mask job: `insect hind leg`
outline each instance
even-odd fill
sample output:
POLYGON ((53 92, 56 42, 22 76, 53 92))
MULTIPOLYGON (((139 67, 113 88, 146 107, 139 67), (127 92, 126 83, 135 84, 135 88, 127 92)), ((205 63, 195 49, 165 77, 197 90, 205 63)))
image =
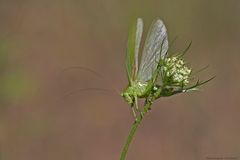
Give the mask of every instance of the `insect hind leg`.
POLYGON ((137 115, 134 107, 134 103, 133 105, 131 105, 132 112, 135 119, 137 122, 137 115))
POLYGON ((138 104, 138 99, 136 95, 134 98, 134 102, 135 104, 136 110, 139 114, 141 117, 142 118, 143 117, 143 113, 139 107, 138 104))

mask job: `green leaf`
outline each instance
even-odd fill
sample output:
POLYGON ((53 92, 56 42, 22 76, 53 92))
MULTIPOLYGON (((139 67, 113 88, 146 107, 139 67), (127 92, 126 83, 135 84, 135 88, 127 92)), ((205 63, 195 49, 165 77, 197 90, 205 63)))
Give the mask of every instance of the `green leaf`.
POLYGON ((196 91, 200 89, 197 87, 199 87, 207 83, 215 78, 217 76, 213 76, 213 77, 208 79, 208 80, 203 81, 199 81, 199 80, 193 85, 183 89, 175 91, 174 94, 188 92, 192 91, 196 91))
POLYGON ((187 53, 190 48, 192 44, 192 40, 188 45, 183 51, 178 54, 176 55, 181 58, 187 53))

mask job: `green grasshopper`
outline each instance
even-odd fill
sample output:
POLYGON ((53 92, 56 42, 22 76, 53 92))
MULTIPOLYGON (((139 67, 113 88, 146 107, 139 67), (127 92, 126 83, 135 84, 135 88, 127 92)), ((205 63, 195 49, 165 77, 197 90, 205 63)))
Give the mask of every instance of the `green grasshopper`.
POLYGON ((144 46, 140 65, 138 65, 138 60, 139 50, 141 43, 142 34, 143 30, 143 22, 141 18, 138 18, 131 29, 129 35, 128 40, 128 44, 126 65, 128 77, 129 84, 127 88, 122 92, 121 96, 131 105, 134 116, 137 119, 136 111, 142 115, 142 113, 139 109, 138 104, 138 98, 145 98, 145 103, 148 102, 152 103, 152 102, 160 97, 166 97, 174 95, 179 93, 183 93, 198 90, 198 87, 210 81, 216 77, 213 77, 205 81, 197 81, 196 83, 189 86, 189 80, 193 79, 192 74, 191 68, 186 65, 183 59, 184 54, 187 52, 191 45, 191 42, 186 49, 175 56, 167 57, 168 49, 168 40, 167 31, 165 26, 163 22, 159 19, 155 21, 152 25, 148 33, 144 46))
POLYGON ((159 75, 161 60, 165 58, 167 54, 168 50, 168 40, 167 31, 165 26, 162 20, 158 19, 152 25, 148 33, 144 46, 140 65, 138 65, 138 61, 139 49, 140 48, 143 29, 143 22, 141 18, 138 18, 137 20, 130 30, 128 41, 127 56, 126 65, 129 84, 127 88, 123 91, 121 95, 127 102, 127 103, 131 105, 133 113, 135 117, 137 116, 135 110, 139 112, 138 102, 138 98, 148 98, 152 93, 156 92, 159 88, 156 84, 157 79, 159 75))

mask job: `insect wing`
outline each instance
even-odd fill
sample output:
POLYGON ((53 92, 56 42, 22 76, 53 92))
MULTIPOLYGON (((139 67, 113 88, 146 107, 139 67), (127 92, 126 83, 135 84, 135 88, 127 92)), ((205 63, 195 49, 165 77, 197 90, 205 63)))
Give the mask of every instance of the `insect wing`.
POLYGON ((153 74, 157 67, 158 61, 159 63, 160 58, 164 59, 166 55, 168 50, 168 40, 167 31, 165 26, 163 22, 159 19, 152 25, 148 33, 147 39, 146 39, 144 47, 138 74, 137 77, 138 80, 142 82, 145 82, 151 79, 153 74))
POLYGON ((135 79, 137 74, 138 68, 138 56, 141 40, 143 29, 143 22, 141 18, 138 18, 136 23, 136 20, 134 24, 131 28, 130 31, 128 38, 127 58, 126 67, 127 69, 128 79, 131 84, 135 79))

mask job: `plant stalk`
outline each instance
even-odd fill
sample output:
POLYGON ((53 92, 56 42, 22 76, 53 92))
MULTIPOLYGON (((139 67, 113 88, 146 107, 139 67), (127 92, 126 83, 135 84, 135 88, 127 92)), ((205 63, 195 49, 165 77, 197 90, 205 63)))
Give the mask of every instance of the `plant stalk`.
POLYGON ((140 124, 142 120, 142 119, 138 120, 137 122, 137 120, 134 122, 129 133, 127 140, 122 151, 121 155, 120 160, 125 160, 126 158, 127 153, 129 148, 129 146, 131 143, 138 127, 140 124))
POLYGON ((122 150, 121 157, 120 155, 120 160, 125 160, 126 158, 127 153, 130 145, 133 139, 135 134, 138 127, 141 123, 145 115, 149 110, 151 106, 152 103, 149 101, 148 100, 145 104, 141 115, 138 116, 134 123, 133 123, 128 136, 125 144, 122 150))

